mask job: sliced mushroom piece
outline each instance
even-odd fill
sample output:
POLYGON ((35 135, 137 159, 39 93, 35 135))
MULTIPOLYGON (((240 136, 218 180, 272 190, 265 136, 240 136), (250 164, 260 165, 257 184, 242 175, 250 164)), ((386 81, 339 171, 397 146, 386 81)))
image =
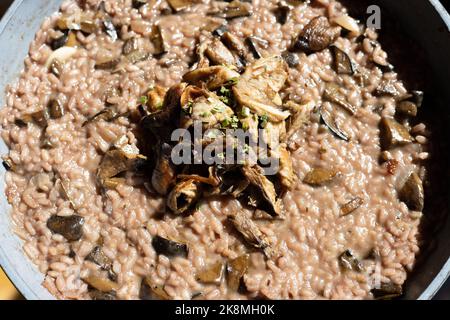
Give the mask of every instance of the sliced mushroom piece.
POLYGON ((394 80, 382 80, 378 86, 375 91, 375 95, 380 96, 387 96, 398 97, 400 94, 397 87, 396 86, 396 81, 394 80))
POLYGON ((90 286, 102 292, 107 292, 116 291, 119 287, 119 285, 115 282, 111 281, 110 279, 93 274, 91 274, 81 280, 85 282, 90 286))
POLYGON ((148 0, 132 0, 132 7, 136 9, 138 9, 148 3, 148 0))
POLYGON ((179 256, 186 258, 188 254, 188 248, 186 244, 173 241, 162 237, 157 235, 153 237, 152 242, 152 246, 158 255, 159 254, 164 255, 170 258, 179 256))
POLYGON ((224 65, 228 66, 235 65, 235 59, 233 55, 232 54, 222 42, 218 39, 213 39, 209 44, 205 51, 205 54, 211 62, 215 65, 224 65))
POLYGON ((241 211, 227 217, 232 223, 236 229, 243 237, 247 243, 256 248, 263 250, 263 251, 267 258, 271 258, 274 257, 275 253, 267 237, 261 231, 255 223, 241 211))
POLYGON ((237 0, 233 0, 218 12, 215 15, 222 18, 228 19, 232 19, 242 17, 250 16, 252 12, 251 11, 251 4, 242 2, 242 1, 237 0))
POLYGON ((228 49, 236 53, 239 57, 243 57, 245 55, 246 51, 244 43, 235 35, 232 33, 228 31, 224 31, 221 36, 221 40, 225 45, 228 49))
MULTIPOLYGON (((164 39, 163 33, 159 25, 153 25, 152 27, 152 31, 150 36, 150 40, 152 41, 154 48, 154 50, 153 55, 157 56, 161 56, 167 52, 166 45, 164 39)), ((176 0, 171 0, 174 1, 176 0)))
POLYGON ((93 290, 89 290, 89 296, 90 296, 92 300, 103 300, 107 301, 112 300, 116 300, 116 292, 114 291, 107 292, 103 292, 99 290, 95 289, 91 289, 93 290))
POLYGON ((78 215, 64 216, 52 215, 47 221, 47 227, 54 233, 60 234, 65 237, 69 241, 76 241, 80 239, 83 235, 83 230, 84 218, 78 215))
POLYGON ((91 34, 96 32, 98 30, 98 26, 95 21, 87 19, 85 19, 80 22, 80 30, 85 33, 87 34, 91 34))
POLYGON ((250 261, 250 256, 247 254, 245 254, 231 260, 227 264, 227 282, 228 288, 232 291, 238 291, 241 281, 243 277, 246 273, 249 267, 250 261))
POLYGON ((286 189, 291 190, 294 186, 297 180, 297 176, 295 174, 293 167, 292 159, 288 150, 285 144, 281 144, 279 148, 277 153, 279 156, 279 166, 278 177, 279 175, 281 185, 286 189))
POLYGON ((228 29, 227 24, 222 24, 222 25, 215 29, 212 33, 213 35, 218 37, 222 37, 228 29))
POLYGON ((137 154, 128 153, 122 150, 118 149, 112 149, 107 151, 103 158, 97 171, 97 176, 100 182, 104 187, 107 180, 116 176, 117 175, 134 167, 139 160, 146 157, 141 155, 137 154))
POLYGON ((277 199, 277 195, 273 183, 265 176, 262 168, 257 165, 252 167, 248 166, 242 166, 241 171, 244 176, 249 182, 253 187, 251 191, 252 193, 252 198, 256 198, 256 201, 258 201, 258 208, 265 211, 273 216, 282 216, 282 209, 281 200, 277 199))
POLYGON ((175 168, 171 160, 171 154, 172 148, 166 143, 162 143, 158 151, 158 156, 155 167, 152 174, 151 181, 153 187, 158 194, 163 195, 167 195, 171 187, 175 184, 176 176, 175 168))
POLYGON ((134 37, 127 39, 124 43, 122 50, 123 54, 126 55, 138 50, 139 48, 139 42, 138 38, 134 37))
POLYGON ((353 75, 355 70, 354 65, 348 54, 333 44, 331 47, 330 47, 333 53, 334 61, 333 67, 337 74, 342 74, 353 75))
POLYGON ((94 263, 100 266, 101 268, 105 270, 109 270, 111 268, 112 262, 104 253, 101 247, 102 246, 96 246, 86 257, 85 259, 94 263))
POLYGON ((63 63, 69 59, 77 53, 78 49, 73 47, 64 46, 52 52, 48 58, 45 64, 45 68, 49 68, 52 62, 56 59, 63 63))
POLYGON ((220 261, 217 262, 212 264, 206 267, 202 270, 196 274, 196 279, 200 282, 208 284, 220 284, 220 283, 222 279, 224 268, 224 264, 220 261))
POLYGON ((413 102, 409 101, 402 101, 398 103, 396 109, 396 115, 406 116, 411 117, 416 117, 417 115, 418 109, 417 105, 413 102))
POLYGON ((311 114, 315 107, 314 100, 301 105, 293 102, 294 101, 288 101, 284 106, 290 111, 291 115, 287 120, 286 125, 286 129, 287 131, 285 136, 280 140, 289 142, 289 141, 293 134, 303 127, 303 126, 309 122, 311 118, 311 114))
POLYGON ((286 120, 290 115, 289 111, 281 110, 281 100, 278 93, 284 85, 287 78, 287 67, 281 56, 273 56, 257 60, 247 67, 246 70, 237 83, 233 88, 233 92, 238 103, 242 106, 248 107, 259 116, 266 116, 270 121, 277 122, 286 120))
POLYGON ((265 40, 254 36, 250 36, 245 39, 245 42, 250 50, 252 54, 255 59, 260 59, 263 57, 261 52, 262 50, 263 49, 268 47, 268 42, 265 40))
POLYGON ((111 39, 113 42, 117 40, 118 38, 118 36, 116 28, 112 21, 113 20, 109 17, 105 17, 103 21, 103 26, 106 33, 111 39))
POLYGON ((16 170, 16 166, 15 165, 9 157, 5 159, 4 159, 2 163, 6 171, 10 171, 14 172, 16 170))
POLYGON ((290 68, 294 68, 298 66, 300 62, 299 57, 294 53, 292 52, 286 51, 282 53, 283 60, 284 59, 290 68))
POLYGON ((348 15, 345 14, 340 16, 333 19, 333 22, 339 25, 345 29, 349 31, 354 35, 359 35, 361 31, 357 21, 348 15))
POLYGON ((149 53, 141 50, 136 50, 127 55, 126 56, 126 57, 130 63, 134 64, 148 59, 149 55, 149 53))
POLYGON ((98 61, 95 66, 96 69, 101 70, 110 70, 116 68, 117 66, 120 62, 121 61, 120 58, 111 58, 102 61, 98 61))
POLYGON ((79 44, 76 33, 71 31, 71 32, 68 33, 68 38, 66 44, 67 47, 78 47, 80 46, 80 42, 79 44))
POLYGON ((303 181, 308 184, 312 185, 313 186, 322 186, 326 184, 331 182, 338 174, 337 170, 332 169, 318 168, 313 168, 312 170, 308 172, 303 181))
POLYGON ((295 40, 291 50, 296 51, 302 51, 308 54, 320 51, 325 49, 328 47, 336 40, 340 33, 341 29, 340 27, 332 27, 328 20, 325 16, 320 16, 313 19, 306 25, 302 31, 295 40))
POLYGON ((167 0, 167 1, 172 9, 176 12, 182 11, 190 7, 195 4, 199 3, 199 1, 197 0, 167 0))
POLYGON ((399 285, 392 282, 388 282, 390 283, 381 283, 380 287, 378 288, 372 288, 371 292, 374 298, 378 300, 387 300, 395 298, 401 296, 403 293, 402 287, 399 285))
POLYGON ((347 134, 340 129, 337 125, 335 121, 330 114, 321 108, 320 107, 319 113, 322 121, 329 130, 337 137, 343 140, 348 142, 349 138, 347 134))
POLYGON ((54 119, 58 119, 64 116, 64 108, 60 100, 58 99, 55 99, 51 100, 48 107, 49 109, 49 113, 50 117, 54 119))
POLYGON ((193 179, 182 181, 176 184, 173 188, 169 194, 167 198, 167 205, 175 214, 180 214, 186 211, 194 205, 200 198, 202 194, 201 186, 199 182, 193 179))
POLYGON ((423 211, 424 207, 424 193, 423 184, 416 172, 412 172, 407 179, 405 183, 399 192, 399 199, 404 202, 410 210, 417 211, 423 211))
POLYGON ((148 106, 150 112, 155 112, 162 109, 164 102, 164 98, 166 94, 167 90, 167 89, 161 86, 157 85, 156 85, 148 91, 146 95, 147 97, 147 101, 146 105, 148 106))
POLYGON ((356 258, 351 250, 345 250, 339 257, 339 262, 342 268, 346 270, 360 272, 364 270, 363 266, 360 261, 356 258))
POLYGON ((239 78, 240 74, 233 70, 225 66, 212 66, 208 67, 201 68, 188 72, 183 76, 183 80, 191 84, 202 86, 201 85, 203 82, 209 90, 215 90, 239 78))
POLYGON ((83 123, 82 126, 86 126, 87 124, 95 122, 101 120, 108 121, 106 122, 112 121, 118 118, 120 115, 114 107, 108 107, 94 115, 83 123))
POLYGON ((53 40, 52 39, 51 46, 52 50, 56 50, 66 45, 66 43, 68 39, 68 34, 66 31, 64 34, 59 37, 53 40))
POLYGON ((275 16, 277 21, 279 24, 284 25, 287 21, 289 17, 291 9, 290 7, 282 3, 278 3, 276 8, 275 8, 273 12, 275 16))
POLYGON ((195 121, 201 122, 204 129, 212 128, 216 126, 234 115, 234 111, 229 106, 222 102, 216 94, 193 86, 188 86, 183 94, 182 98, 181 98, 183 106, 189 105, 191 109, 189 113, 185 112, 180 122, 181 124, 181 128, 189 128, 195 121))
POLYGON ((215 169, 215 174, 220 180, 218 186, 207 192, 206 191, 206 196, 217 195, 230 195, 236 198, 240 197, 250 184, 248 180, 242 178, 242 174, 240 170, 240 166, 230 165, 231 166, 217 167, 215 169))
POLYGON ((341 206, 341 210, 342 216, 345 216, 353 212, 363 205, 364 204, 364 200, 363 199, 359 197, 356 197, 354 198, 345 204, 341 206))
POLYGON ((46 108, 43 109, 38 111, 30 114, 31 119, 34 123, 43 128, 45 128, 48 124, 49 116, 48 109, 46 108))
POLYGON ((405 127, 392 118, 383 117, 380 123, 380 141, 383 149, 386 150, 398 146, 404 145, 413 142, 413 138, 410 134, 406 127, 405 127))
POLYGON ((61 63, 58 59, 54 59, 50 65, 50 70, 54 75, 58 77, 62 74, 63 68, 63 63, 61 63))
POLYGON ((170 300, 171 298, 164 289, 164 287, 160 285, 154 285, 149 277, 147 277, 142 280, 139 294, 139 298, 142 300, 170 300))
POLYGON ((323 94, 323 99, 336 104, 343 108, 351 114, 354 115, 357 111, 356 107, 349 103, 344 95, 340 92, 340 88, 338 84, 334 83, 327 83, 323 94))

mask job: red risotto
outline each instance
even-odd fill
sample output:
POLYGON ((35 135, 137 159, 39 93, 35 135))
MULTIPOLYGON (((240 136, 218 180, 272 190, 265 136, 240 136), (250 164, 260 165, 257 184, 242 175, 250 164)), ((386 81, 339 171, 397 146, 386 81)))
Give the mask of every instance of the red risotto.
POLYGON ((16 234, 23 240, 23 251, 45 276, 43 286, 58 299, 384 299, 402 295, 402 286, 415 264, 421 238, 419 226, 424 206, 424 165, 428 157, 427 128, 416 118, 424 93, 406 88, 379 42, 377 32, 347 14, 347 8, 336 0, 246 0, 226 2, 209 0, 65 0, 59 12, 45 19, 32 44, 19 80, 7 88, 6 105, 0 110, 1 134, 10 151, 3 157, 6 173, 6 193, 16 234), (214 152, 215 162, 178 163, 173 154, 180 142, 190 147, 195 143, 170 137, 176 129, 191 134, 196 123, 205 134, 196 141, 201 147, 226 146, 227 154, 214 152), (255 161, 220 162, 231 153, 255 154, 255 161), (232 130, 242 130, 251 141, 264 141, 264 145, 227 139, 232 130), (269 172, 267 163, 276 163, 276 169, 269 172))

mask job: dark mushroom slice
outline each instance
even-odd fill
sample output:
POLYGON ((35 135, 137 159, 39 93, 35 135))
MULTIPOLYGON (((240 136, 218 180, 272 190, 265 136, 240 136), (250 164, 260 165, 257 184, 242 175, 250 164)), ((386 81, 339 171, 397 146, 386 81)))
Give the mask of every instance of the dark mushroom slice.
POLYGON ((167 205, 173 213, 180 214, 186 211, 194 205, 200 198, 202 194, 201 185, 199 182, 193 179, 189 179, 178 183, 172 189, 167 197, 167 205))
POLYGON ((135 51, 139 50, 139 42, 138 38, 134 37, 127 39, 124 43, 122 50, 123 54, 126 55, 127 55, 135 51))
POLYGON ((171 298, 165 291, 163 286, 159 285, 154 285, 149 277, 147 277, 142 280, 139 294, 139 298, 142 300, 170 300, 171 298))
POLYGON ((295 53, 288 51, 286 51, 282 53, 283 60, 284 59, 290 68, 294 68, 298 66, 300 62, 299 57, 295 53))
POLYGON ((112 58, 106 60, 100 61, 96 63, 95 68, 99 70, 110 70, 116 68, 119 63, 120 63, 121 59, 119 58, 112 58))
POLYGON ((167 51, 162 31, 159 25, 153 25, 152 27, 152 31, 150 37, 150 39, 153 44, 154 48, 153 55, 156 56, 160 56, 166 53, 167 51))
POLYGON ((332 44, 338 37, 340 33, 341 29, 340 27, 332 27, 329 22, 327 18, 323 16, 319 16, 311 20, 304 28, 295 40, 291 49, 293 51, 302 51, 308 54, 324 50, 332 44))
POLYGON ((48 110, 49 109, 45 108, 44 109, 25 115, 20 120, 24 123, 30 123, 32 122, 43 128, 47 127, 48 123, 49 115, 48 110))
POLYGON ((83 230, 84 218, 78 215, 62 216, 52 215, 47 221, 47 227, 54 233, 60 234, 65 237, 69 241, 76 241, 80 239, 83 235, 83 230))
POLYGON ((132 0, 132 7, 136 9, 138 9, 148 3, 148 0, 132 0))
POLYGON ((356 258, 351 250, 345 250, 339 257, 339 262, 341 266, 344 270, 360 272, 364 270, 363 266, 360 261, 356 258))
POLYGON ((221 280, 222 280, 224 268, 224 264, 220 261, 217 262, 212 264, 206 267, 202 270, 196 274, 196 279, 200 282, 208 284, 220 284, 221 280))
POLYGON ((148 59, 150 55, 149 53, 142 50, 136 50, 127 55, 126 56, 126 57, 130 63, 134 64, 148 59))
POLYGON ((176 12, 178 12, 186 9, 190 7, 195 4, 199 3, 201 1, 197 0, 167 0, 167 1, 172 9, 176 12))
POLYGON ((246 273, 248 269, 250 262, 250 258, 249 254, 245 254, 231 260, 227 264, 227 282, 228 288, 232 291, 238 291, 241 281, 243 277, 246 273))
POLYGON ((113 291, 116 292, 119 287, 119 285, 115 282, 105 277, 95 274, 91 274, 81 279, 93 288, 106 293, 113 291))
POLYGON ((364 200, 363 199, 359 197, 356 197, 354 198, 345 204, 341 206, 341 210, 342 216, 345 216, 353 212, 363 205, 364 204, 364 200))
POLYGON ((10 158, 5 158, 7 159, 4 159, 2 163, 4 168, 5 168, 6 171, 10 171, 14 172, 16 170, 16 166, 15 165, 10 158))
POLYGON ((227 217, 232 223, 236 229, 243 237, 247 243, 254 247, 263 251, 267 258, 271 258, 274 257, 275 253, 269 242, 268 238, 264 235, 255 223, 241 211, 227 217))
POLYGON ((66 43, 68 39, 68 32, 65 32, 64 34, 59 37, 55 39, 51 42, 51 46, 52 50, 56 50, 66 45, 66 43))
POLYGON ((248 107, 251 111, 261 117, 267 117, 268 121, 278 122, 286 120, 290 115, 289 111, 282 110, 282 102, 278 93, 284 85, 288 75, 287 70, 287 66, 281 56, 271 56, 271 57, 255 60, 252 64, 247 66, 246 70, 237 83, 233 88, 233 92, 237 102, 242 106, 248 107))
POLYGON ((112 21, 113 20, 109 17, 105 17, 102 22, 103 24, 104 29, 106 33, 111 39, 113 42, 117 40, 118 38, 118 36, 116 28, 112 21))
POLYGON ((416 104, 414 102, 410 101, 402 101, 398 103, 396 107, 396 115, 411 117, 416 117, 418 112, 418 108, 416 104))
POLYGON ((246 51, 244 43, 235 35, 232 33, 228 31, 224 31, 221 36, 221 40, 225 45, 228 49, 236 53, 239 57, 243 57, 245 55, 246 51))
POLYGON ((250 36, 245 39, 245 43, 246 43, 250 51, 255 59, 261 59, 262 57, 261 49, 267 48, 269 43, 265 40, 254 36, 250 36))
POLYGON ((340 88, 338 84, 334 83, 327 83, 323 94, 323 99, 336 104, 343 108, 351 114, 354 115, 357 111, 356 107, 349 103, 344 95, 340 92, 340 88))
POLYGON ((157 254, 165 255, 170 258, 175 257, 181 256, 180 257, 186 258, 188 254, 188 248, 186 244, 177 242, 164 238, 157 235, 152 238, 152 245, 157 254))
POLYGON ((401 201, 405 202, 409 209, 415 211, 423 211, 424 207, 424 193, 423 184, 416 172, 412 172, 407 179, 405 183, 401 189, 398 194, 401 201))
POLYGON ((225 66, 211 66, 197 69, 192 71, 190 71, 183 75, 183 80, 191 84, 200 86, 204 83, 209 90, 215 90, 236 80, 240 78, 240 74, 233 70, 225 66))
POLYGON ((94 263, 98 265, 103 269, 105 270, 109 270, 110 269, 112 265, 112 261, 105 255, 101 247, 102 246, 96 246, 86 257, 85 259, 94 263))
POLYGON ((273 12, 275 16, 277 21, 279 24, 284 25, 287 21, 289 17, 291 9, 290 7, 282 3, 278 3, 276 8, 275 8, 273 12))
POLYGON ((378 288, 372 288, 371 292, 374 298, 378 300, 387 300, 395 298, 401 296, 403 293, 402 287, 400 285, 390 282, 388 283, 381 283, 380 287, 378 288))
POLYGON ((76 47, 80 46, 80 44, 77 38, 77 36, 75 32, 70 31, 68 34, 68 38, 66 43, 65 46, 70 47, 76 47))
POLYGON ((222 18, 228 19, 232 19, 242 17, 250 16, 252 12, 251 11, 251 4, 242 2, 242 1, 237 0, 233 0, 218 12, 215 15, 222 18))
POLYGON ((380 124, 380 139, 381 145, 384 150, 403 145, 413 142, 413 138, 410 134, 407 128, 402 125, 395 120, 391 118, 382 117, 380 124))
POLYGON ((250 184, 248 180, 242 178, 242 174, 240 170, 240 166, 231 165, 227 166, 215 167, 216 175, 220 180, 219 185, 211 190, 206 192, 206 196, 217 195, 230 195, 236 198, 240 197, 250 184))
POLYGON ((214 36, 221 37, 225 34, 226 31, 227 33, 228 28, 226 24, 222 24, 222 25, 215 29, 212 33, 214 36))
POLYGON ((337 137, 343 140, 348 142, 350 140, 347 134, 340 129, 337 125, 334 119, 332 119, 331 115, 320 107, 319 112, 322 121, 329 130, 337 137))
POLYGON ((354 65, 348 54, 333 44, 330 48, 332 49, 334 59, 333 66, 337 74, 340 74, 353 75, 355 71, 354 65))
POLYGON ((120 115, 114 107, 108 107, 99 112, 87 120, 82 124, 82 126, 86 126, 88 124, 99 121, 99 120, 103 120, 108 122, 117 119, 120 115))
POLYGON ((312 170, 307 173, 303 181, 304 182, 310 185, 315 186, 322 186, 329 183, 334 180, 334 178, 338 175, 337 171, 333 169, 317 168, 313 168, 312 170))
POLYGON ((172 148, 166 143, 162 143, 158 150, 157 149, 158 155, 155 167, 152 173, 151 182, 153 187, 158 194, 163 195, 167 195, 170 189, 175 183, 176 179, 176 175, 175 168, 171 160, 171 156, 172 148))
POLYGON ((97 31, 99 27, 95 21, 88 19, 84 19, 84 20, 80 22, 80 30, 85 33, 87 34, 91 34, 96 32, 97 31))
POLYGON ((59 99, 54 99, 52 100, 51 100, 48 107, 49 109, 49 113, 50 117, 54 119, 58 119, 64 116, 64 107, 59 99))
POLYGON ((375 92, 376 97, 377 96, 385 96, 398 97, 400 94, 397 87, 396 86, 396 81, 394 80, 383 80, 383 82, 382 80, 376 89, 375 92))
POLYGON ((236 61, 233 55, 223 43, 218 39, 213 39, 208 45, 205 52, 206 57, 215 65, 224 65, 228 66, 235 65, 236 61))
POLYGON ((92 300, 106 300, 104 301, 116 300, 116 292, 114 291, 107 292, 103 292, 99 290, 95 289, 91 289, 90 291, 89 289, 89 296, 90 296, 92 300))
POLYGON ((52 73, 56 76, 59 77, 61 74, 63 70, 63 64, 60 60, 56 59, 53 59, 53 60, 51 63, 49 68, 52 73))
POLYGON ((249 182, 253 186, 252 190, 252 198, 256 198, 258 202, 258 208, 267 211, 270 215, 275 216, 282 216, 282 209, 281 200, 277 198, 274 184, 265 176, 262 168, 257 165, 252 166, 254 167, 246 166, 242 166, 241 171, 244 176, 249 182))

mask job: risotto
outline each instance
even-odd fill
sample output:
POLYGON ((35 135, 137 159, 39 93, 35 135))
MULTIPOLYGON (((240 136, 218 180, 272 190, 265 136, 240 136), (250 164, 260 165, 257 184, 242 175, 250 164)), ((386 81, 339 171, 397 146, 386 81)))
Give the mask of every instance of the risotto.
MULTIPOLYGON (((424 93, 407 89, 377 39, 377 32, 350 17, 341 2, 333 0, 263 0, 222 2, 210 0, 66 0, 58 13, 45 20, 32 43, 18 82, 7 88, 7 105, 0 110, 2 137, 10 149, 3 162, 6 169, 6 196, 12 207, 11 218, 26 255, 45 276, 43 284, 57 299, 373 299, 398 297, 419 252, 419 226, 424 206, 424 163, 428 157, 426 127, 416 118, 424 93), (226 136, 225 129, 241 129, 252 139, 265 141, 267 157, 260 156, 261 147, 233 144, 231 151, 257 152, 257 162, 180 164, 172 157, 177 145, 170 135, 178 128, 190 134, 198 121, 202 130, 210 129, 210 134, 201 137, 200 145, 204 147, 226 136), (268 174, 262 160, 276 160, 276 170, 268 174)), ((215 152, 216 161, 225 155, 215 152)))

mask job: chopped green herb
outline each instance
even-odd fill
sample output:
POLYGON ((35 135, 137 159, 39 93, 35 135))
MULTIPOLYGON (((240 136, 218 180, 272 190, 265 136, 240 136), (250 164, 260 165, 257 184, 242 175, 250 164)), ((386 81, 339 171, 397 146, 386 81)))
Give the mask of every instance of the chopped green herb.
POLYGON ((159 110, 160 108, 161 110, 163 106, 163 102, 159 102, 159 103, 155 105, 155 108, 159 110))
POLYGON ((193 108, 193 103, 194 102, 190 101, 186 104, 186 107, 182 108, 182 111, 187 114, 190 115, 192 114, 193 108))
POLYGON ((226 88, 227 87, 222 86, 219 91, 220 94, 227 96, 229 96, 230 92, 230 89, 226 88))
POLYGON ((267 124, 268 120, 268 116, 269 115, 265 114, 259 117, 260 124, 260 127, 264 128, 267 124))
POLYGON ((148 97, 146 96, 141 96, 139 99, 141 105, 146 105, 148 101, 148 97))
POLYGON ((208 117, 212 114, 208 112, 203 112, 200 114, 201 115, 199 116, 205 118, 203 117, 208 117))
POLYGON ((211 111, 212 114, 219 113, 223 112, 224 111, 222 106, 218 105, 217 105, 213 107, 211 111))
POLYGON ((235 77, 231 78, 228 82, 229 85, 233 85, 237 84, 238 80, 238 77, 235 77))
POLYGON ((229 127, 234 129, 238 128, 239 120, 237 117, 237 116, 234 115, 230 118, 226 118, 222 121, 221 126, 225 128, 229 127))

